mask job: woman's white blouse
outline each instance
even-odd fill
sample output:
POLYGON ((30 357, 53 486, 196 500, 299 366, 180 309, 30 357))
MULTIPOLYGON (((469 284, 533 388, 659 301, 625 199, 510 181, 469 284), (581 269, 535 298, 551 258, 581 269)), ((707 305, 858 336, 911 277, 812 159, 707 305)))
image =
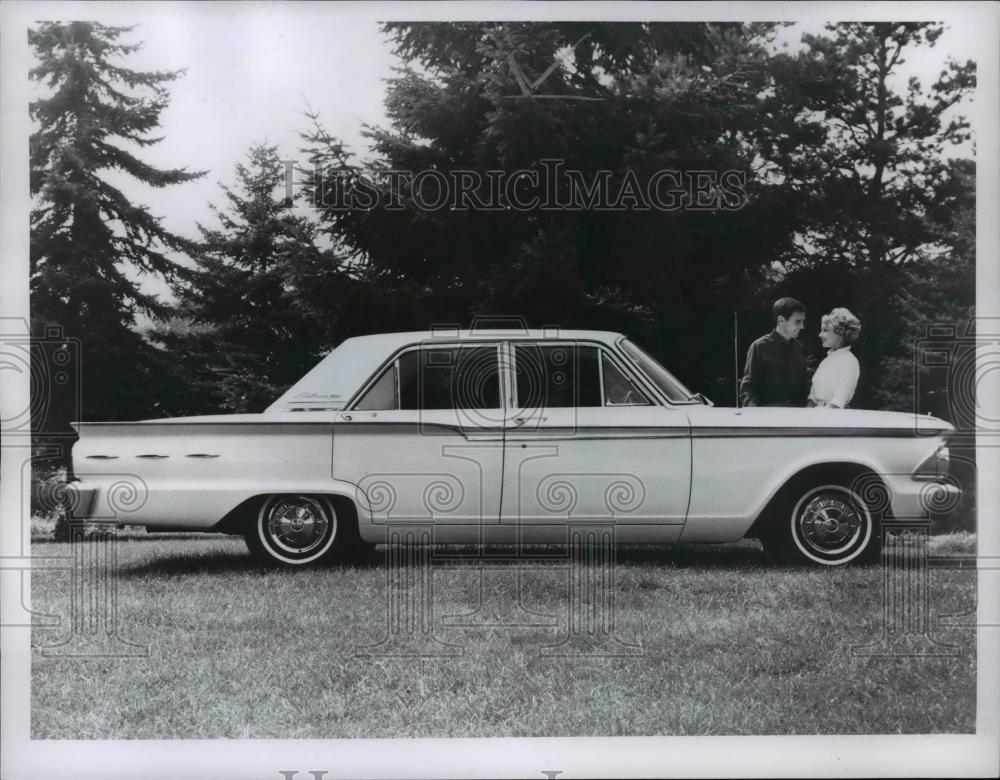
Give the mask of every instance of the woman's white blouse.
POLYGON ((816 406, 833 406, 845 408, 853 397, 860 374, 859 363, 848 345, 838 349, 829 351, 827 356, 818 366, 813 377, 809 398, 816 406))

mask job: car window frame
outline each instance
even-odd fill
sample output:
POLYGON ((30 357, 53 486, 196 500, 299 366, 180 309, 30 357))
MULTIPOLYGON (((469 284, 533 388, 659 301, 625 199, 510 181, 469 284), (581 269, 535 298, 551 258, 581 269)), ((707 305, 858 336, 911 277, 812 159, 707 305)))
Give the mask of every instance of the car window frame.
POLYGON ((603 408, 623 408, 632 407, 655 406, 656 402, 641 388, 637 382, 633 379, 618 365, 609 351, 603 350, 599 350, 599 358, 598 362, 602 396, 603 408), (642 393, 646 403, 608 403, 606 393, 604 365, 606 358, 611 364, 638 392, 642 393))
POLYGON ((648 391, 642 382, 636 380, 635 372, 629 370, 632 366, 624 364, 618 355, 605 344, 596 340, 568 339, 536 339, 518 338, 505 342, 508 351, 507 364, 510 385, 509 396, 512 409, 520 409, 517 393, 516 366, 516 347, 521 346, 550 347, 566 346, 596 348, 598 355, 598 378, 601 400, 601 406, 584 407, 578 406, 557 408, 573 408, 606 409, 663 406, 662 400, 648 391), (603 360, 606 356, 616 368, 645 395, 648 403, 638 404, 607 404, 604 383, 603 360))
MULTIPOLYGON (((611 357, 617 368, 642 389, 651 402, 651 406, 675 409, 696 404, 698 402, 672 402, 648 376, 635 363, 630 356, 620 345, 627 337, 616 333, 615 341, 610 344, 593 339, 553 339, 522 336, 514 338, 492 338, 443 341, 439 343, 418 342, 403 345, 395 349, 375 370, 348 400, 341 411, 356 411, 355 406, 370 388, 397 359, 404 352, 422 348, 465 346, 485 346, 492 345, 497 348, 501 381, 501 398, 506 412, 515 409, 515 375, 513 363, 513 347, 518 344, 546 344, 567 343, 593 345, 611 357)), ((600 407, 605 408, 622 408, 618 407, 600 407)))
POLYGON ((615 347, 620 353, 630 366, 634 367, 636 373, 642 376, 646 384, 654 390, 657 396, 662 399, 665 406, 680 409, 684 407, 705 405, 701 400, 697 400, 694 396, 684 401, 670 399, 654 380, 647 376, 645 372, 623 346, 627 340, 643 352, 656 363, 679 385, 679 389, 688 390, 673 374, 654 357, 628 337, 620 336, 615 343, 615 347))
POLYGON ((354 403, 353 410, 358 411, 388 411, 381 409, 363 409, 358 406, 374 389, 390 371, 392 373, 393 391, 393 396, 397 411, 401 400, 399 382, 399 374, 398 357, 392 361, 383 370, 380 366, 381 373, 377 372, 374 381, 371 381, 365 389, 357 395, 357 399, 354 403))
MULTIPOLYGON (((444 349, 460 349, 493 347, 496 355, 498 376, 498 391, 500 406, 496 410, 507 410, 509 401, 504 375, 503 346, 501 341, 487 339, 482 341, 455 341, 428 343, 424 342, 406 345, 394 351, 373 373, 352 396, 342 411, 428 411, 419 409, 403 410, 399 408, 401 401, 401 391, 399 379, 399 360, 403 355, 411 352, 444 349), (391 370, 394 374, 394 399, 397 406, 391 410, 360 410, 356 408, 374 386, 382 379, 386 372, 391 370)), ((466 409, 462 407, 436 411, 462 411, 466 409)))

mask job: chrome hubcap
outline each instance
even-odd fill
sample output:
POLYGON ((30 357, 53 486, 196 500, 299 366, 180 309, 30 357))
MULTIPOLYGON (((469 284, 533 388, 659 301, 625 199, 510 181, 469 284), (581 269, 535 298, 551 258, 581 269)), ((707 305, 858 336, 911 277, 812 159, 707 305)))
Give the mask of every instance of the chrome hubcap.
POLYGON ((834 555, 850 549, 857 541, 863 532, 865 523, 864 516, 853 502, 844 498, 827 493, 815 497, 806 504, 799 517, 798 523, 802 542, 813 550, 824 555, 834 555))
POLYGON ((289 553, 300 554, 308 553, 321 545, 325 539, 329 526, 329 517, 317 500, 304 497, 294 497, 277 501, 269 510, 266 521, 266 527, 270 537, 276 546, 289 553))

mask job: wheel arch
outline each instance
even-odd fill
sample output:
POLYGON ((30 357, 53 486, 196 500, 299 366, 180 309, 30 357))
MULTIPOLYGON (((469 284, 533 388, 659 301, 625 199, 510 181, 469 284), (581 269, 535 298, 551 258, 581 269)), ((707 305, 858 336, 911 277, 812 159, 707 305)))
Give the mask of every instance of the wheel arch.
POLYGON ((773 530, 782 520, 779 510, 782 505, 808 486, 826 480, 853 487, 868 504, 874 504, 884 516, 890 516, 890 490, 873 465, 859 461, 844 460, 816 463, 803 467, 784 480, 763 504, 745 536, 757 539, 773 530))
POLYGON ((219 533, 240 534, 253 527, 264 504, 268 499, 277 496, 305 495, 323 498, 331 503, 336 514, 338 524, 342 524, 347 532, 353 535, 358 534, 358 507, 354 498, 342 492, 334 492, 312 489, 277 489, 261 492, 246 498, 230 510, 210 531, 219 533))

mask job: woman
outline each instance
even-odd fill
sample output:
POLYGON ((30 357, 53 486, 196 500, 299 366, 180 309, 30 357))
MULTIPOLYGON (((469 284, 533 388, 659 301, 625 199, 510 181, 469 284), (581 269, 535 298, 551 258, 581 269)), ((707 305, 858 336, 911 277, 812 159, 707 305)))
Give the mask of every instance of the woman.
POLYGON ((851 351, 851 345, 857 338, 861 329, 861 322, 846 308, 838 307, 822 317, 820 336, 822 346, 828 350, 828 355, 818 366, 813 377, 807 406, 846 408, 853 397, 860 373, 859 362, 851 351))

